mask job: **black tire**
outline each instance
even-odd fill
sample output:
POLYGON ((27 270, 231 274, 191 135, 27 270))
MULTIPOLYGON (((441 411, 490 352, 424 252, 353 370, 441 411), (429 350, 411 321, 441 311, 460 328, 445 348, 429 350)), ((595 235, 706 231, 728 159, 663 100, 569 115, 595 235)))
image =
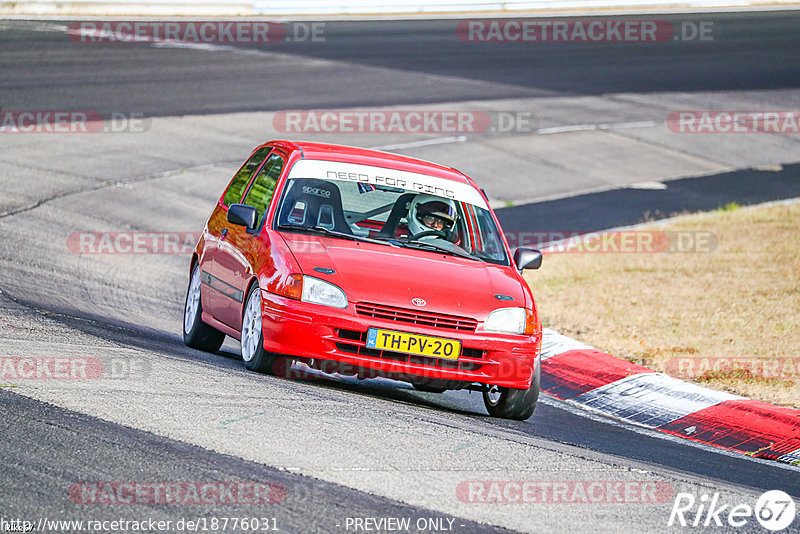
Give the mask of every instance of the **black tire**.
POLYGON ((494 417, 517 420, 526 420, 533 414, 538 400, 541 379, 540 372, 540 366, 536 366, 533 380, 530 388, 525 390, 515 389, 504 387, 487 385, 483 393, 484 403, 489 414, 494 417))
POLYGON ((221 346, 225 338, 225 334, 208 325, 202 321, 202 301, 200 297, 200 272, 199 267, 196 263, 192 270, 185 300, 184 311, 184 318, 183 337, 185 345, 200 350, 210 352, 217 352, 221 346), (189 311, 190 298, 195 296, 191 293, 196 290, 196 301, 194 309, 189 311), (196 287, 192 286, 196 283, 196 287))
POLYGON ((248 292, 242 315, 241 343, 242 349, 242 358, 247 369, 264 374, 274 374, 277 355, 267 352, 263 346, 263 333, 261 327, 261 299, 260 290, 258 284, 253 284, 248 292), (248 310, 255 305, 256 317, 249 316, 248 310), (252 337, 257 335, 257 339, 251 344, 252 337), (249 329, 247 329, 250 321, 249 329))

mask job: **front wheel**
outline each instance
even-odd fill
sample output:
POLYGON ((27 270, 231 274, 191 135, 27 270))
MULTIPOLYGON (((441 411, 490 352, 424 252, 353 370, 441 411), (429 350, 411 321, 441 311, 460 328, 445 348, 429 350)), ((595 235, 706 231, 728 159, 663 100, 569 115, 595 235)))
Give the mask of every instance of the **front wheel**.
POLYGON ((258 372, 272 374, 276 356, 266 351, 263 347, 263 340, 260 287, 255 283, 249 291, 243 314, 241 334, 241 348, 242 358, 247 369, 258 372))
POLYGON ((492 385, 486 385, 483 394, 484 403, 489 414, 494 417, 518 420, 526 420, 533 414, 538 398, 540 386, 540 366, 537 365, 532 383, 529 389, 522 390, 492 385))
POLYGON ((185 302, 183 335, 185 346, 209 352, 217 352, 224 341, 225 335, 202 321, 201 281, 199 265, 195 265, 192 270, 185 302))

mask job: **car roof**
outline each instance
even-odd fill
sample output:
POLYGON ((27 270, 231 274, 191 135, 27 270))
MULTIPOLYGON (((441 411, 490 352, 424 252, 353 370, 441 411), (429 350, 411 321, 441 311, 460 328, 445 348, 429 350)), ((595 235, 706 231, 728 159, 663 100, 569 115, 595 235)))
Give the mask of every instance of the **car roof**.
POLYGON ((469 184, 475 186, 474 182, 464 174, 454 168, 423 160, 402 155, 370 149, 334 144, 298 141, 276 140, 265 144, 275 146, 281 146, 287 149, 300 151, 303 159, 330 161, 368 165, 396 170, 420 173, 469 184))

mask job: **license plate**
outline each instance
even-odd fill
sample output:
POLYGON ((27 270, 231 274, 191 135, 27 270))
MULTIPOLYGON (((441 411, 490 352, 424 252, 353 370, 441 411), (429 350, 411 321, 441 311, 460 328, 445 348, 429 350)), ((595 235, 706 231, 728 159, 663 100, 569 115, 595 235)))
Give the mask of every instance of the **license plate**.
POLYGON ((455 360, 459 358, 461 346, 460 341, 423 335, 380 329, 369 328, 367 337, 366 346, 370 348, 399 352, 423 356, 455 360))

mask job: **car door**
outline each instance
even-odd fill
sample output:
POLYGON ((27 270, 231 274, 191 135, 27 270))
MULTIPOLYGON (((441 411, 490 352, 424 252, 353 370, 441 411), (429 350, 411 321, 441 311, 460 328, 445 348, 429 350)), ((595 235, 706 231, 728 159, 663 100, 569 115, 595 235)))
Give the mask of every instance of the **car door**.
POLYGON ((227 207, 233 204, 240 203, 254 174, 263 164, 273 147, 261 147, 252 154, 231 180, 222 198, 213 211, 208 221, 206 230, 203 235, 205 242, 203 255, 200 259, 201 279, 204 287, 201 293, 203 310, 222 322, 222 317, 226 315, 230 305, 229 301, 237 296, 230 288, 226 287, 220 278, 219 256, 221 251, 226 249, 226 242, 230 226, 227 222, 227 207))
POLYGON ((275 150, 267 158, 240 203, 256 208, 258 215, 255 230, 249 230, 244 227, 227 223, 225 238, 221 240, 217 253, 215 267, 217 276, 226 290, 227 301, 219 317, 222 322, 237 329, 241 328, 241 316, 247 285, 254 272, 255 255, 259 253, 258 235, 263 227, 268 209, 279 177, 285 163, 285 157, 275 150))

